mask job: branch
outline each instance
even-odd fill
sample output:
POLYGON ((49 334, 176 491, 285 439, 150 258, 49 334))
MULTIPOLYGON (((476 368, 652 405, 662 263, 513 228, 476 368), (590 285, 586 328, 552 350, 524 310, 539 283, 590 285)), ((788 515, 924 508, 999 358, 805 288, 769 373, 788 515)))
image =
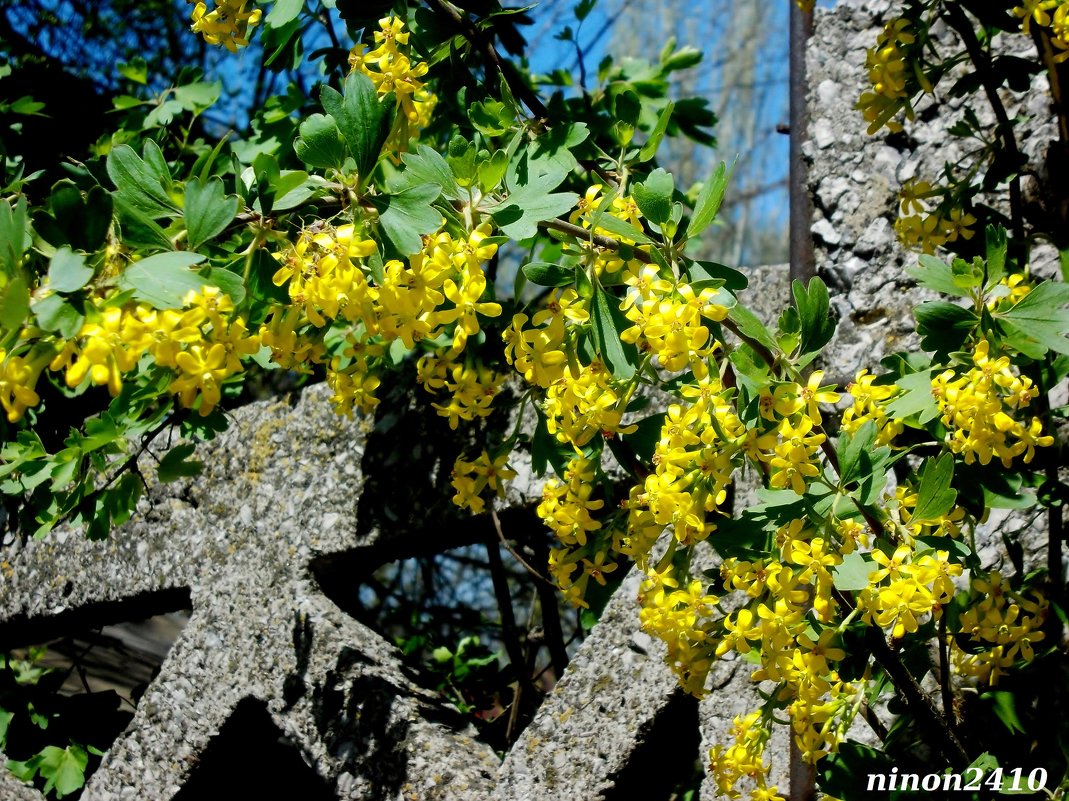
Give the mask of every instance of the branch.
POLYGON ((500 543, 529 573, 543 584, 555 588, 555 584, 544 576, 532 566, 518 553, 509 545, 504 535, 500 520, 496 511, 491 505, 490 512, 494 527, 500 543))
MULTIPOLYGON (((543 125, 551 126, 552 114, 538 95, 527 83, 509 59, 502 59, 491 41, 469 18, 447 0, 426 0, 429 6, 449 18, 467 40, 484 55, 491 72, 495 77, 500 76, 514 96, 520 100, 543 125)), ((580 164, 586 169, 596 174, 612 188, 617 190, 618 184, 611 175, 597 164, 587 160, 580 160, 580 164)))
POLYGON ((547 107, 516 71, 511 62, 503 61, 492 43, 477 27, 466 14, 462 14, 449 0, 426 0, 429 6, 447 17, 459 28, 466 39, 484 55, 492 73, 503 78, 513 94, 522 101, 535 116, 548 123, 551 115, 547 107))
MULTIPOLYGON (((558 231, 588 242, 598 247, 616 252, 621 250, 622 244, 612 238, 596 234, 589 229, 558 219, 553 219, 539 222, 538 225, 544 228, 558 231)), ((633 258, 647 264, 653 261, 649 254, 636 248, 633 253, 633 258)))
MULTIPOLYGON (((991 54, 984 51, 966 14, 957 3, 946 3, 944 7, 944 14, 949 25, 958 32, 969 56, 975 67, 996 118, 998 131, 1007 151, 1014 160, 1016 170, 1023 161, 1015 136, 1012 122, 998 93, 1001 80, 992 67, 991 54)), ((1019 267, 1026 262, 1023 205, 1019 173, 1015 172, 1009 183, 1011 219, 1014 231, 1015 253, 1019 267)))
MULTIPOLYGON (((519 688, 532 690, 531 680, 525 668, 526 663, 520 642, 509 588, 497 542, 489 539, 485 544, 493 588, 501 618, 502 638, 519 688)), ((514 703, 518 704, 518 691, 514 703)))

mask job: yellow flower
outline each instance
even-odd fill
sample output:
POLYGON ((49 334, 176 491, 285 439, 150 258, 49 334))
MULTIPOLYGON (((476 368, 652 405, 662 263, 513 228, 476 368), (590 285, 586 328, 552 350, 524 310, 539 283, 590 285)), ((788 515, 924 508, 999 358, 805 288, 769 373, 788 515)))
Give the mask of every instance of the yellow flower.
POLYGON ((504 482, 516 477, 516 472, 506 467, 510 453, 506 452, 492 459, 484 449, 474 462, 467 462, 461 457, 455 461, 452 476, 452 485, 456 491, 453 503, 462 508, 467 508, 475 514, 481 513, 485 507, 485 502, 481 495, 487 489, 493 490, 499 497, 504 497, 504 482))
POLYGON ((28 359, 20 356, 10 355, 4 350, 0 348, 0 402, 10 423, 15 423, 21 418, 27 409, 36 406, 41 400, 35 389, 40 373, 53 357, 50 349, 42 349, 28 359))
POLYGON ((201 33, 206 43, 225 46, 231 53, 236 53, 239 46, 247 46, 249 42, 248 37, 248 30, 259 22, 262 14, 261 9, 245 10, 248 0, 215 0, 215 7, 209 12, 204 2, 197 2, 191 15, 193 22, 191 28, 194 32, 201 33))

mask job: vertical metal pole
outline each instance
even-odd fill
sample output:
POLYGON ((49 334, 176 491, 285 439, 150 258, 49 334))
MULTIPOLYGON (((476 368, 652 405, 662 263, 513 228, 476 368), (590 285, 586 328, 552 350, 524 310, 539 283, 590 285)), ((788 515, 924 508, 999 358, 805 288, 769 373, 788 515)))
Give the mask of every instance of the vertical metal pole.
POLYGON ((790 53, 789 58, 790 78, 789 89, 790 95, 789 122, 790 132, 789 155, 790 211, 790 278, 807 282, 815 273, 815 262, 811 229, 813 210, 808 188, 807 169, 800 148, 807 135, 809 117, 807 107, 806 43, 813 30, 813 10, 803 11, 795 0, 787 0, 790 7, 790 53))
MULTIPOLYGON (((815 275, 815 262, 811 227, 813 210, 808 188, 807 170, 800 148, 808 133, 806 44, 813 31, 813 12, 811 8, 804 11, 795 0, 787 0, 790 8, 790 51, 789 58, 790 80, 789 84, 790 98, 789 118, 790 134, 789 150, 790 218, 790 261, 789 274, 791 281, 800 280, 805 283, 815 275)), ((792 730, 790 736, 789 780, 791 801, 816 801, 815 767, 803 761, 792 730)))

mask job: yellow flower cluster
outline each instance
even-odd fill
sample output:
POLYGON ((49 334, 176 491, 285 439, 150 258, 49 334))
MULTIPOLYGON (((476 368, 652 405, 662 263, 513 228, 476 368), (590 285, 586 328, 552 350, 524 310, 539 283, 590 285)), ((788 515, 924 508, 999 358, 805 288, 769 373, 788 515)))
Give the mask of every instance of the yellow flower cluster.
POLYGON ((962 574, 962 566, 949 562, 949 551, 916 553, 909 545, 902 544, 890 555, 879 549, 871 551, 872 558, 880 567, 869 575, 869 586, 858 594, 858 607, 863 613, 864 620, 890 630, 893 638, 898 639, 916 631, 929 613, 939 617, 942 607, 953 597, 955 590, 953 578, 962 574))
POLYGON ((1035 655, 1033 645, 1043 640, 1045 636, 1042 627, 1048 611, 1048 602, 1035 590, 1030 590, 1027 594, 1014 592, 1009 583, 998 571, 993 571, 980 578, 975 578, 972 583, 974 594, 969 608, 960 615, 957 631, 966 637, 964 644, 960 637, 950 637, 949 642, 954 666, 960 674, 993 685, 1018 661, 1031 662, 1035 655))
POLYGON ((324 223, 302 232, 295 243, 287 251, 277 252, 273 256, 282 264, 271 279, 277 287, 288 283, 288 292, 293 306, 298 307, 313 325, 320 328, 327 325, 327 321, 341 317, 352 323, 371 317, 371 300, 373 296, 361 267, 353 259, 363 259, 376 251, 376 243, 370 239, 357 239, 354 225, 350 224, 335 228, 324 223))
POLYGON ((373 373, 368 359, 382 356, 384 349, 381 345, 371 344, 350 334, 347 338, 347 346, 340 355, 333 358, 327 370, 327 383, 334 393, 331 398, 337 412, 352 417, 355 408, 366 414, 371 413, 379 403, 379 399, 374 394, 381 382, 378 376, 373 373))
POLYGON ((412 63, 408 48, 410 34, 406 31, 404 21, 392 16, 379 20, 379 30, 374 32, 375 48, 370 51, 362 43, 351 49, 348 60, 351 70, 360 71, 371 79, 380 95, 393 93, 402 112, 387 144, 395 151, 405 150, 409 139, 428 124, 438 98, 427 89, 421 80, 428 72, 427 62, 412 63))
POLYGON ((630 269, 626 280, 629 290, 621 306, 628 320, 634 324, 619 335, 624 342, 635 344, 642 353, 652 353, 664 369, 675 372, 685 369, 692 360, 706 358, 715 350, 716 342, 709 343, 709 329, 703 324, 702 317, 719 323, 727 317, 728 308, 714 301, 718 296, 717 290, 706 288, 696 294, 690 285, 684 281, 671 282, 660 277, 657 266, 637 263, 638 269, 630 269))
POLYGON ((581 448, 599 433, 609 436, 629 433, 634 430, 633 426, 623 426, 621 421, 624 413, 622 399, 613 385, 612 375, 600 361, 596 359, 589 364, 583 365, 575 376, 570 370, 548 388, 546 398, 542 407, 547 419, 547 429, 560 441, 581 448))
POLYGON ((574 605, 584 608, 588 606, 583 597, 590 577, 603 586, 606 582, 605 574, 615 571, 619 565, 609 560, 611 544, 595 534, 602 530, 602 524, 590 514, 603 508, 604 500, 592 499, 595 487, 596 466, 592 460, 578 457, 569 462, 565 472, 565 482, 550 478, 544 486, 542 499, 537 508, 537 514, 555 534, 562 547, 552 549, 549 561, 550 573, 567 600, 574 605), (583 569, 577 580, 572 575, 581 564, 583 569))
POLYGON ((511 325, 504 334, 506 360, 530 383, 541 388, 548 388, 564 378, 566 372, 569 368, 567 351, 572 345, 567 327, 568 322, 579 324, 589 321, 589 313, 584 302, 573 288, 555 291, 550 297, 545 308, 536 313, 533 319, 522 313, 514 315, 511 325), (532 328, 523 328, 530 319, 532 328))
POLYGON ((976 217, 955 207, 945 214, 937 210, 930 213, 918 213, 899 217, 893 226, 899 240, 904 247, 930 254, 943 245, 955 242, 959 237, 966 240, 971 239, 975 232, 969 227, 976 223, 976 217))
POLYGON ((243 47, 249 45, 248 30, 259 23, 262 13, 260 9, 245 10, 250 0, 214 0, 215 6, 210 12, 204 2, 197 2, 191 14, 193 32, 200 33, 208 44, 223 46, 232 53, 236 53, 239 46, 243 47))
POLYGON ((482 364, 467 362, 461 363, 433 354, 428 354, 420 358, 417 364, 417 379, 424 389, 433 394, 443 390, 450 394, 449 403, 433 405, 439 415, 447 418, 452 429, 457 429, 460 420, 469 421, 490 415, 492 401, 500 392, 506 375, 497 373, 482 364))
POLYGON ((1052 58, 1057 64, 1069 60, 1069 3, 1064 0, 1023 0, 1023 4, 1012 8, 1013 13, 1022 19, 1022 28, 1025 35, 1031 32, 1031 23, 1035 22, 1038 26, 1049 29, 1050 41, 1059 52, 1052 58))
POLYGON ((806 761, 814 762, 837 748, 857 711, 858 687, 841 681, 834 667, 846 655, 837 643, 838 633, 829 627, 810 637, 811 625, 805 606, 811 604, 817 619, 825 624, 833 621, 837 605, 832 598, 833 570, 842 560, 837 546, 797 519, 780 528, 776 537, 781 559, 745 561, 728 558, 720 568, 725 587, 742 592, 751 600, 748 605, 724 617, 715 651, 717 658, 733 650, 743 655, 753 653, 760 666, 752 676, 755 681, 773 680, 779 687, 773 696, 788 704, 794 735, 806 761))
POLYGON ((892 445, 894 439, 904 431, 904 423, 889 416, 883 406, 899 394, 899 388, 893 384, 876 384, 877 377, 863 369, 856 374, 854 382, 847 387, 847 392, 852 396, 853 404, 843 412, 841 420, 841 429, 853 434, 870 420, 875 424, 877 432, 876 444, 880 446, 892 445))
POLYGON ((492 459, 485 449, 473 462, 465 461, 463 457, 456 459, 453 467, 451 483, 456 492, 452 502, 457 506, 468 509, 474 514, 481 514, 485 508, 485 501, 482 495, 487 488, 494 491, 498 497, 504 497, 504 482, 516 477, 516 473, 507 467, 509 453, 505 452, 492 459))
POLYGON ((900 215, 893 226, 900 241, 905 247, 931 254, 938 248, 961 239, 970 240, 975 234, 971 227, 977 222, 974 216, 958 208, 950 208, 948 212, 940 208, 930 209, 928 201, 944 195, 944 190, 926 181, 912 180, 906 182, 900 191, 900 215))
POLYGON ((695 578, 681 587, 669 568, 650 571, 640 589, 639 600, 641 605, 640 618, 644 630, 664 641, 668 648, 667 661, 686 690, 697 697, 704 696, 706 680, 714 659, 713 614, 719 599, 706 593, 703 582, 695 578))
POLYGON ((866 67, 872 89, 862 94, 856 107, 861 111, 864 118, 869 124, 868 133, 873 134, 885 126, 892 132, 902 131, 902 125, 893 118, 902 110, 911 118, 913 113, 906 90, 906 62, 900 46, 914 44, 915 36, 909 31, 910 23, 905 19, 896 19, 886 23, 883 30, 877 37, 876 45, 866 51, 866 67))
POLYGON ((998 283, 987 303, 987 308, 992 311, 1004 311, 1015 305, 1031 291, 1030 277, 1027 272, 1005 275, 998 283))
MULTIPOLYGON (((276 309, 260 331, 264 343, 272 348, 274 361, 287 369, 324 360, 327 352, 320 341, 328 323, 341 319, 352 324, 346 356, 332 360, 328 375, 340 411, 350 412, 355 406, 367 412, 378 403, 373 393, 378 386, 373 359, 381 358, 385 345, 399 339, 409 351, 420 342, 448 335, 447 360, 454 360, 464 352, 468 339, 481 331, 478 315, 496 317, 502 312, 498 303, 480 300, 488 287, 482 264, 496 253, 496 245, 484 243, 491 229, 484 223, 462 239, 443 232, 424 238, 424 248, 405 263, 393 259, 384 265, 381 283, 369 280, 370 269, 361 261, 375 251, 375 242, 357 237, 354 225, 333 226, 320 224, 302 233, 295 245, 274 256, 282 264, 272 278, 277 286, 287 285, 291 303, 287 309, 276 309)), ((425 362, 422 374, 427 388, 433 391, 445 387, 453 394, 453 402, 438 408, 455 429, 458 420, 484 416, 501 379, 458 365, 459 371, 450 369, 439 385, 425 362)))
POLYGON ((710 754, 711 760, 710 769, 720 794, 733 799, 740 798, 741 794, 736 788, 740 781, 748 778, 756 784, 750 795, 751 801, 784 801, 776 786, 768 786, 769 767, 765 762, 763 756, 766 744, 771 734, 770 721, 765 720, 760 712, 753 712, 745 716, 739 716, 734 719, 732 734, 735 743, 726 748, 721 745, 714 746, 710 754))
POLYGON ((17 422, 27 410, 41 402, 35 386, 45 366, 52 371, 63 371, 66 385, 72 389, 86 382, 95 386, 106 386, 113 398, 122 392, 124 375, 136 371, 143 355, 148 354, 156 365, 175 373, 168 388, 185 408, 197 408, 202 416, 209 414, 220 401, 223 381, 244 369, 240 360, 260 350, 260 338, 248 332, 244 317, 234 314, 233 301, 216 287, 205 286, 200 293, 189 292, 182 310, 158 310, 144 304, 90 306, 80 331, 69 341, 38 345, 26 357, 0 351, 0 401, 10 422, 17 422))
POLYGON ((168 389, 176 394, 184 407, 193 408, 199 397, 199 415, 208 415, 220 401, 222 383, 229 377, 242 371, 241 358, 256 353, 260 348, 259 337, 248 333, 244 317, 232 314, 235 309, 230 298, 213 287, 204 287, 200 293, 190 293, 185 300, 187 311, 179 318, 176 313, 140 307, 146 329, 147 349, 160 366, 173 366, 168 362, 173 357, 177 376, 168 389), (193 329, 199 330, 201 337, 193 339, 193 329), (178 342, 185 347, 177 351, 178 342))
POLYGON ((622 549, 644 567, 651 548, 665 528, 671 526, 675 541, 683 545, 691 545, 706 539, 716 528, 716 519, 727 498, 734 468, 739 461, 745 427, 735 413, 730 395, 715 376, 708 375, 699 383, 686 387, 686 394, 693 397, 693 405, 673 404, 669 406, 653 456, 654 470, 643 483, 632 488, 628 504, 629 511, 628 530, 622 549))
POLYGON ((0 401, 9 422, 14 423, 21 419, 26 410, 35 406, 41 401, 36 391, 36 384, 43 369, 53 357, 50 349, 38 349, 32 352, 29 358, 13 354, 8 354, 4 349, 0 349, 0 401))
POLYGON ((781 489, 790 487, 797 494, 803 494, 809 480, 819 475, 820 467, 816 454, 827 438, 825 434, 813 430, 823 422, 818 404, 839 402, 840 394, 834 391, 834 386, 821 386, 823 371, 813 371, 804 386, 794 382, 778 382, 773 387, 762 389, 759 399, 760 416, 774 425, 761 431, 755 428, 747 431, 746 451, 748 455, 766 465, 772 487, 781 489))
POLYGON ((243 370, 241 359, 257 352, 261 346, 258 336, 248 333, 244 317, 235 314, 232 300, 216 287, 204 286, 200 293, 190 292, 184 300, 184 310, 157 310, 145 304, 130 306, 105 306, 91 311, 78 334, 56 352, 49 366, 52 371, 64 370, 67 387, 75 388, 87 380, 95 386, 106 386, 113 397, 122 391, 124 374, 135 371, 143 354, 148 353, 157 366, 173 370, 176 376, 168 388, 186 408, 197 408, 202 416, 210 413, 220 401, 223 381, 243 370))
POLYGON ((1025 408, 1038 394, 1038 389, 1028 377, 1013 374, 1008 357, 991 358, 990 343, 984 338, 976 344, 973 354, 973 367, 960 375, 953 370, 947 370, 932 379, 932 389, 943 423, 949 430, 947 444, 952 451, 963 455, 967 464, 978 462, 984 466, 997 457, 1006 468, 1010 467, 1014 458, 1021 456, 1026 464, 1033 459, 1036 447, 1044 447, 1053 444, 1052 436, 1042 434, 1042 423, 1036 416, 1026 423, 1014 418, 1011 413, 1025 408))

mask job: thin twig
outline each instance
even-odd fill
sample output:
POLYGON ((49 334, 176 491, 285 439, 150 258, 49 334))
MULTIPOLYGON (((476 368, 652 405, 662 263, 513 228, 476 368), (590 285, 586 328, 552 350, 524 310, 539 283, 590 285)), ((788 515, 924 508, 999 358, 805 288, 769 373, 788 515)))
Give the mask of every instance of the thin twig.
MULTIPOLYGON (((538 223, 543 228, 554 230, 570 235, 578 239, 586 241, 598 247, 615 251, 619 251, 623 244, 607 236, 595 234, 589 229, 559 219, 545 220, 538 223)), ((652 263, 652 258, 647 252, 635 248, 633 252, 633 258, 644 263, 652 263)))
POLYGON ((957 3, 945 3, 943 7, 948 24, 957 31, 976 70, 997 122, 997 129, 1007 151, 1014 162, 1014 173, 1009 182, 1011 219, 1014 235, 1014 249, 1019 268, 1026 263, 1025 252, 1026 244, 1019 167, 1024 160, 1017 143, 1012 123, 998 91, 1001 80, 994 70, 990 53, 984 51, 966 14, 957 3))
MULTIPOLYGON (((484 55, 491 75, 486 76, 488 80, 500 76, 508 87, 510 92, 525 105, 543 126, 549 127, 552 122, 552 115, 538 95, 527 83, 509 60, 501 58, 492 41, 463 13, 447 0, 426 0, 429 6, 447 17, 458 27, 465 38, 484 55)), ((581 159, 580 164, 586 169, 596 174, 606 182, 611 189, 618 189, 618 184, 612 176, 597 163, 581 159)))
POLYGON ((533 576, 542 582, 552 587, 556 586, 553 582, 544 576, 532 566, 514 549, 510 546, 505 537, 503 531, 500 521, 495 509, 491 505, 490 512, 493 523, 501 545, 533 576))
POLYGON ((947 616, 944 610, 940 617, 939 626, 939 648, 940 690, 944 716, 951 731, 955 729, 956 720, 953 695, 950 682, 950 670, 947 637, 947 616))

